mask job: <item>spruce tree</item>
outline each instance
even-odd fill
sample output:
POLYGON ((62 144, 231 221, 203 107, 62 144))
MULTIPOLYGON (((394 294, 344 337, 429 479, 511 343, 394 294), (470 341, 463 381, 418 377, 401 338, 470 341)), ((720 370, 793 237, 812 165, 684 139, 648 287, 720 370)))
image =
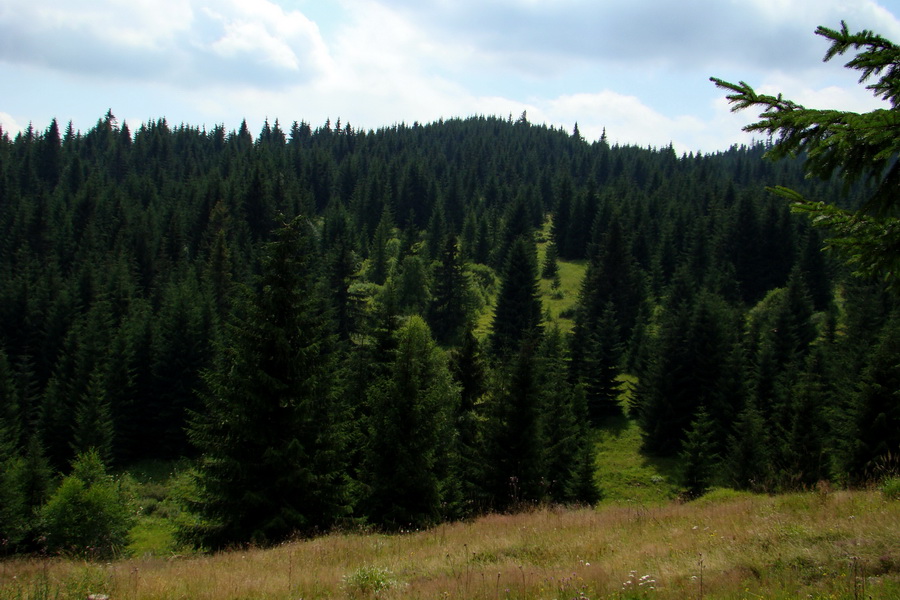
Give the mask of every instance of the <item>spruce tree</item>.
POLYGON ((460 393, 460 400, 455 420, 458 454, 458 476, 465 505, 463 509, 464 514, 475 512, 483 507, 485 496, 483 485, 485 465, 484 450, 482 442, 482 425, 485 417, 483 401, 489 389, 491 373, 479 341, 474 332, 474 325, 470 322, 465 329, 460 346, 451 350, 449 354, 449 367, 454 380, 459 387, 460 393))
POLYGON ((460 344, 469 316, 469 311, 467 306, 468 292, 468 284, 456 236, 446 236, 438 264, 434 270, 434 282, 433 297, 428 307, 427 318, 437 342, 444 346, 460 344))
POLYGON ((437 522, 445 515, 444 503, 452 505, 459 503, 458 483, 453 477, 456 473, 456 441, 453 421, 459 401, 459 390, 453 384, 444 354, 432 339, 428 327, 420 317, 414 315, 396 334, 397 346, 386 377, 376 379, 369 387, 365 446, 360 478, 364 491, 361 507, 363 516, 373 522, 391 529, 427 526, 437 522))
POLYGON ((701 406, 686 433, 680 456, 682 461, 682 483, 689 498, 695 498, 704 494, 712 484, 714 472, 719 456, 715 453, 713 440, 714 424, 706 410, 701 406))
POLYGON ((851 432, 852 445, 846 467, 853 481, 864 482, 880 476, 897 468, 896 463, 900 454, 900 403, 898 399, 900 383, 900 314, 895 312, 884 328, 880 339, 863 373, 851 412, 853 426, 851 432))
POLYGON ((857 54, 844 65, 861 73, 860 82, 872 81, 866 86, 874 95, 888 102, 891 107, 876 109, 867 113, 807 108, 782 96, 759 94, 744 81, 736 84, 712 77, 715 85, 731 93, 727 97, 736 111, 753 107, 761 109, 760 120, 745 127, 745 131, 762 132, 776 139, 766 156, 775 159, 799 156, 806 157, 805 168, 808 175, 827 180, 837 173, 849 187, 856 182, 867 183, 868 197, 857 210, 850 210, 822 200, 809 199, 797 191, 780 186, 773 189, 789 201, 793 211, 809 215, 813 225, 830 230, 833 234, 827 241, 828 245, 841 251, 858 274, 882 277, 896 286, 900 251, 900 221, 897 217, 897 201, 896 188, 900 175, 895 159, 900 144, 895 132, 900 100, 900 75, 896 67, 900 59, 900 46, 868 30, 851 33, 843 21, 839 30, 819 26, 815 33, 829 41, 831 45, 823 58, 827 61, 851 51, 857 54))
POLYGON ((751 399, 738 415, 733 427, 733 434, 729 437, 724 462, 725 473, 731 485, 739 489, 747 489, 755 491, 767 490, 771 482, 771 471, 769 437, 764 419, 756 408, 754 403, 751 399))
POLYGON ((519 346, 519 351, 502 366, 488 402, 488 419, 485 425, 485 453, 487 458, 485 486, 494 509, 503 510, 541 501, 546 495, 545 456, 543 449, 546 444, 544 428, 544 397, 538 370, 536 340, 527 340, 519 346))
POLYGON ((491 351, 497 356, 507 356, 516 352, 522 343, 539 335, 542 316, 542 307, 539 293, 537 267, 534 246, 527 237, 523 236, 515 239, 510 248, 495 308, 490 339, 491 351))
POLYGON ((544 459, 548 497, 557 502, 568 503, 592 503, 600 499, 595 479, 595 462, 588 409, 582 388, 568 381, 565 344, 561 332, 554 326, 546 332, 539 349, 539 369, 542 392, 542 417, 545 442, 544 459))
POLYGON ((552 240, 546 244, 544 258, 541 269, 541 277, 544 279, 549 279, 553 280, 559 278, 558 253, 556 243, 552 240))
POLYGON ((269 543, 279 541, 296 532, 309 532, 330 527, 347 512, 343 458, 344 415, 336 390, 336 358, 321 295, 316 284, 316 254, 310 222, 299 216, 275 232, 275 240, 266 246, 257 292, 246 290, 228 327, 218 364, 203 376, 208 387, 202 410, 194 415, 189 436, 202 454, 197 474, 199 496, 193 506, 201 518, 199 526, 185 533, 208 548, 246 542, 269 543))
POLYGON ((76 408, 73 424, 72 449, 75 455, 84 454, 90 451, 95 452, 98 458, 107 466, 112 463, 114 428, 110 407, 106 397, 105 387, 106 383, 104 373, 99 369, 95 369, 91 375, 87 388, 82 395, 76 408))

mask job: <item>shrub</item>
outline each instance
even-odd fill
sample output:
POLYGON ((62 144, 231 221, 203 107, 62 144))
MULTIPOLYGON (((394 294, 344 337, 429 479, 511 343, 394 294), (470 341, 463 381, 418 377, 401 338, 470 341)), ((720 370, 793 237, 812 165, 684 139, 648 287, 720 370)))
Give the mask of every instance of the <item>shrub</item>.
POLYGON ((110 557, 125 547, 129 530, 133 520, 128 494, 124 492, 121 485, 108 475, 98 453, 93 449, 77 456, 73 464, 72 473, 65 478, 40 511, 40 521, 48 550, 98 558, 110 557))
POLYGON ((394 582, 389 571, 384 568, 372 566, 363 566, 343 578, 345 590, 350 598, 377 598, 384 592, 393 586, 394 582))
POLYGON ((890 477, 885 479, 882 486, 882 492, 885 498, 893 500, 900 500, 900 476, 896 476, 894 477, 890 477))

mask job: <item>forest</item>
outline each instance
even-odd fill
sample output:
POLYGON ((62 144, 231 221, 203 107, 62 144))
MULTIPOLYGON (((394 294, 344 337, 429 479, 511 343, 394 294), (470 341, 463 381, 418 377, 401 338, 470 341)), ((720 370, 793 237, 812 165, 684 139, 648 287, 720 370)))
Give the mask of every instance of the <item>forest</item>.
POLYGON ((803 159, 764 160, 769 142, 708 154, 615 145, 519 118, 471 117, 358 131, 349 124, 268 123, 254 136, 244 122, 237 130, 170 124, 161 117, 132 128, 109 111, 86 133, 52 122, 44 131, 0 132, 0 537, 8 553, 116 544, 113 533, 72 539, 65 520, 116 508, 113 474, 145 460, 190 459, 194 470, 183 539, 210 550, 245 543, 268 544, 353 523, 396 531, 540 503, 591 504, 603 496, 603 481, 596 478, 593 433, 623 413, 639 423, 647 456, 672 457, 680 463, 684 499, 696 498, 713 486, 769 492, 814 488, 820 482, 864 486, 900 469, 900 323, 896 293, 877 280, 862 278, 823 248, 823 234, 766 187, 785 186, 850 209, 860 205, 867 189, 804 176, 803 159), (561 264, 579 264, 585 272, 572 306, 555 314, 541 301, 541 280, 558 290, 561 264))

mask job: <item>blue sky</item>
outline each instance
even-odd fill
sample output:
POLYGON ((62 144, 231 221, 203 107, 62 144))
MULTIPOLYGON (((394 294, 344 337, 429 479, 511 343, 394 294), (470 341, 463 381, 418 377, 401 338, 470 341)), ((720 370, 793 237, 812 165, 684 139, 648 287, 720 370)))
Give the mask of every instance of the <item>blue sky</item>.
POLYGON ((0 0, 0 127, 13 134, 30 124, 42 131, 53 117, 85 131, 110 109, 134 129, 146 120, 164 117, 171 123, 237 128, 243 118, 256 133, 266 118, 288 127, 295 120, 318 126, 330 118, 367 130, 398 123, 477 115, 519 116, 525 110, 530 121, 571 129, 576 122, 586 139, 597 139, 605 127, 610 142, 660 147, 672 142, 677 150, 711 152, 751 140, 739 130, 756 115, 748 113, 731 114, 722 93, 707 80, 711 76, 746 81, 763 92, 780 92, 803 105, 865 111, 880 105, 839 59, 823 64, 827 43, 812 33, 819 24, 836 28, 844 19, 852 30, 870 29, 900 43, 900 0, 248 0, 0 0))

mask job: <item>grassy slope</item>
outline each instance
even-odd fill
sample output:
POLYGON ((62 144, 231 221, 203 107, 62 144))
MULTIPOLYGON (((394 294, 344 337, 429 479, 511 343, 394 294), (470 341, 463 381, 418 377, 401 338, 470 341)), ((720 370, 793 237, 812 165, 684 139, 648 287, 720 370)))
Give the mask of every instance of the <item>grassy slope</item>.
POLYGON ((0 600, 30 598, 84 599, 88 593, 104 593, 115 599, 147 600, 185 598, 200 600, 330 598, 457 598, 461 599, 638 598, 680 599, 797 598, 900 598, 900 502, 885 500, 879 492, 819 492, 772 497, 721 492, 692 503, 671 502, 658 506, 616 506, 571 510, 545 508, 515 515, 492 515, 469 522, 443 525, 427 531, 388 536, 371 533, 339 533, 264 550, 250 549, 207 556, 139 558, 101 564, 62 560, 17 559, 0 563, 0 600))

